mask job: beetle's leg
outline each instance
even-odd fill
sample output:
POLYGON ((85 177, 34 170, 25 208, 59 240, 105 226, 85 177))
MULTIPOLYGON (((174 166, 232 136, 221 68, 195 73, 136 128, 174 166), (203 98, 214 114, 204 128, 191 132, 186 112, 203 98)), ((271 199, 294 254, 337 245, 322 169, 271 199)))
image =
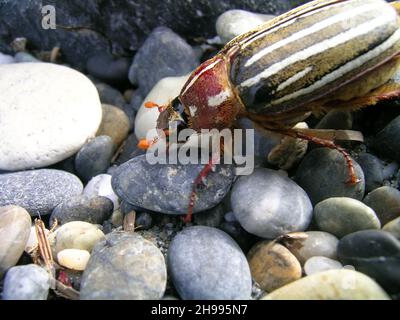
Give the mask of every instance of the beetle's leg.
POLYGON ((345 183, 351 184, 355 184, 361 181, 356 176, 354 165, 352 160, 349 155, 345 149, 335 144, 334 141, 320 138, 297 131, 294 129, 276 129, 275 131, 284 135, 285 135, 313 142, 314 143, 328 148, 336 150, 341 153, 344 157, 346 162, 349 173, 349 180, 345 183))
POLYGON ((145 102, 144 106, 147 108, 158 108, 158 110, 160 113, 164 111, 166 108, 166 106, 160 105, 156 103, 149 101, 147 102, 145 102))

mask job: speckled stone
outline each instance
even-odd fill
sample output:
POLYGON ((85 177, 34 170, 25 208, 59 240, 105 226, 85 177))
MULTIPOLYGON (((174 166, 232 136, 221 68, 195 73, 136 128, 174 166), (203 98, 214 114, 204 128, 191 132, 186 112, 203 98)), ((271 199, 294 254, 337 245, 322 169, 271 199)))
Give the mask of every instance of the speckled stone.
POLYGON ((334 197, 347 197, 354 198, 358 200, 362 200, 365 189, 365 182, 364 175, 360 166, 353 160, 356 175, 360 182, 352 185, 346 183, 349 179, 349 172, 344 157, 338 151, 325 148, 317 148, 308 153, 299 166, 296 173, 295 180, 307 193, 314 205, 323 200, 334 197))
POLYGON ((106 236, 106 239, 97 244, 92 253, 92 255, 82 277, 80 296, 81 300, 138 300, 161 299, 164 295, 166 287, 167 276, 167 272, 164 258, 160 250, 149 241, 134 233, 126 233, 114 232, 106 236))
POLYGON ((360 201, 351 198, 341 197, 330 198, 320 202, 314 207, 314 216, 319 230, 330 233, 340 238, 346 235, 360 230, 377 229, 381 229, 381 224, 373 209, 372 209, 360 201))
POLYGON ((82 182, 75 176, 69 173, 63 171, 50 169, 35 170, 4 174, 0 174, 0 206, 11 205, 17 205, 23 207, 33 216, 50 214, 55 207, 62 202, 82 193, 83 187, 82 182))
POLYGON ((246 231, 263 238, 272 239, 284 234, 297 231, 304 231, 310 223, 312 216, 312 205, 306 193, 297 184, 280 172, 274 170, 259 168, 254 171, 251 175, 239 177, 233 186, 231 198, 231 204, 234 215, 246 231))
POLYGON ((262 299, 269 300, 355 300, 386 300, 390 299, 386 292, 372 279, 361 273, 350 270, 330 270, 309 276, 303 278, 285 286, 267 295, 262 299))
POLYGON ((383 186, 371 192, 364 198, 363 202, 374 210, 382 224, 383 225, 396 218, 400 216, 400 191, 394 188, 386 186, 383 186))
POLYGON ((290 251, 280 244, 267 241, 263 241, 255 245, 250 251, 247 256, 251 272, 253 278, 265 292, 271 292, 285 285, 301 278, 302 272, 301 266, 299 262, 296 258, 290 251))
POLYGON ((28 212, 21 207, 13 206, 0 207, 0 279, 5 271, 16 264, 24 251, 27 242, 29 238, 31 226, 31 218, 28 212))
MULTIPOLYGON (((142 155, 131 160, 118 167, 112 178, 112 185, 115 192, 121 199, 139 207, 149 210, 169 214, 186 214, 192 189, 193 182, 200 172, 204 167, 204 165, 168 165, 158 164, 152 165, 147 162, 146 155, 142 155)), ((205 187, 200 189, 197 193, 197 197, 194 208, 194 213, 209 209, 220 203, 228 191, 234 179, 233 166, 222 165, 217 167, 216 171, 209 174, 205 180, 205 187)))
POLYGON ((185 300, 203 300, 226 299, 230 300, 239 299, 250 299, 252 284, 250 270, 245 256, 237 244, 224 232, 214 228, 202 226, 187 227, 173 239, 169 248, 168 255, 168 265, 171 278, 173 283, 181 298, 185 300))

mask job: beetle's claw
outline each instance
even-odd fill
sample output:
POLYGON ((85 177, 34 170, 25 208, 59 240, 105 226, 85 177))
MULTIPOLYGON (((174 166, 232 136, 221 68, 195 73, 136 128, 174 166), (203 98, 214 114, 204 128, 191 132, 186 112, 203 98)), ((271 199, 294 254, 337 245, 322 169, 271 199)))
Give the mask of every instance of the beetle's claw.
POLYGON ((138 144, 138 148, 143 150, 147 150, 153 145, 157 142, 158 139, 156 138, 151 141, 145 139, 141 139, 138 144))
POLYGON ((166 108, 166 107, 150 101, 146 101, 148 102, 145 102, 144 106, 147 108, 158 108, 158 110, 160 113, 164 111, 166 108))

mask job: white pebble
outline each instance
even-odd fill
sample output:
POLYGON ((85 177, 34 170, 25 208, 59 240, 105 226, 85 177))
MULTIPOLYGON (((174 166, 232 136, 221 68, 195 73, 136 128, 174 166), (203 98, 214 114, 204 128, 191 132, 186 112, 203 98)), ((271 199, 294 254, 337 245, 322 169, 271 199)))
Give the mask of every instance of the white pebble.
POLYGON ((94 197, 101 196, 106 197, 112 201, 114 205, 114 211, 119 208, 119 198, 115 193, 112 187, 111 182, 112 176, 108 174, 101 174, 96 176, 91 179, 83 190, 83 194, 89 197, 94 197))
POLYGON ((307 276, 314 274, 325 271, 336 269, 342 269, 342 264, 339 262, 335 260, 326 257, 320 256, 316 256, 307 260, 304 266, 304 270, 307 276))
POLYGON ((57 254, 57 258, 58 262, 61 266, 66 267, 66 268, 78 271, 84 271, 90 258, 90 254, 89 252, 85 250, 73 249, 66 249, 61 251, 57 254))

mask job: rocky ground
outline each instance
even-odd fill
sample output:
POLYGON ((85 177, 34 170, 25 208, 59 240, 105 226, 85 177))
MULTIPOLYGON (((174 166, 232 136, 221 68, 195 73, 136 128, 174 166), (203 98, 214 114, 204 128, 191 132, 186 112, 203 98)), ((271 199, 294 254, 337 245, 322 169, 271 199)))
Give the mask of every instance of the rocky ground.
MULTIPOLYGON (((400 193, 399 189, 400 135, 400 110, 395 100, 353 113, 333 111, 320 118, 310 117, 300 126, 323 129, 361 130, 365 137, 365 143, 341 142, 352 156, 358 184, 346 184, 348 172, 345 160, 339 152, 310 144, 301 140, 255 131, 255 171, 249 176, 236 176, 234 165, 221 165, 208 175, 198 193, 193 221, 186 225, 180 217, 186 213, 192 183, 203 165, 150 165, 136 144, 155 126, 158 110, 144 108, 144 101, 166 103, 177 95, 194 68, 215 53, 230 39, 255 26, 248 22, 261 23, 272 17, 261 13, 278 13, 290 8, 296 1, 267 2, 265 6, 254 5, 252 1, 240 1, 241 7, 258 13, 226 10, 235 6, 236 1, 203 2, 201 8, 180 6, 172 8, 156 7, 160 13, 154 21, 145 15, 152 1, 126 1, 129 6, 142 9, 134 12, 145 17, 117 15, 119 7, 113 0, 102 6, 88 0, 82 9, 85 14, 73 19, 72 3, 60 5, 60 24, 92 24, 101 32, 80 32, 72 34, 60 29, 49 36, 39 29, 29 28, 36 1, 0 3, 0 13, 9 12, 0 23, 0 128, 0 295, 4 299, 217 299, 396 299, 400 297, 400 193), (56 264, 53 275, 35 258, 36 232, 33 223, 37 217, 44 221, 51 252, 56 264), (61 55, 48 53, 57 45, 61 47, 61 55), (112 43, 114 57, 110 53, 107 39, 112 43), (54 278, 65 286, 56 289, 54 278), (19 18, 19 28, 9 28, 19 18)), ((252 124, 244 118, 237 126, 252 129, 252 124)))

